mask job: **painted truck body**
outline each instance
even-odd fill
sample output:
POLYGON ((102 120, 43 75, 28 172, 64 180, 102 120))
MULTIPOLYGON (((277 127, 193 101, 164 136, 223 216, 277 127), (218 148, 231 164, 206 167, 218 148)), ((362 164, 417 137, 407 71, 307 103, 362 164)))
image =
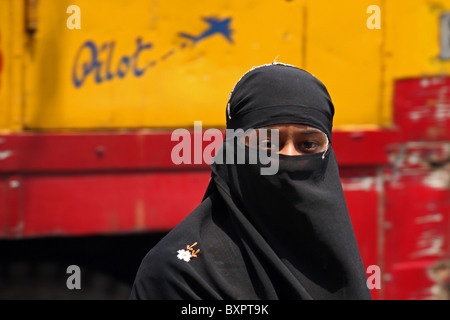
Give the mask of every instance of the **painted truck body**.
POLYGON ((381 272, 381 288, 371 290, 374 299, 425 299, 446 297, 445 284, 449 282, 450 229, 450 1, 363 0, 347 1, 304 0, 282 1, 119 1, 76 1, 80 14, 80 29, 70 28, 73 11, 67 12, 70 1, 42 0, 0 0, 0 237, 6 241, 35 240, 47 237, 68 238, 98 235, 126 235, 169 231, 201 202, 210 174, 208 164, 176 165, 171 161, 171 150, 177 142, 171 139, 172 130, 179 128, 191 129, 195 121, 202 121, 203 128, 225 128, 225 105, 230 91, 241 75, 252 67, 276 60, 298 66, 314 74, 327 85, 336 107, 333 147, 337 154, 344 191, 365 266, 379 265, 381 272))

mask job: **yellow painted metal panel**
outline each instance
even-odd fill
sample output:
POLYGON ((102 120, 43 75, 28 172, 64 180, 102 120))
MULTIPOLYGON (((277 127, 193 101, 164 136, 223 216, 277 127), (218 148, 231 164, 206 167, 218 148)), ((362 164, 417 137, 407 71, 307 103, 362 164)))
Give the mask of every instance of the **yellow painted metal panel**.
POLYGON ((74 2, 67 0, 0 0, 0 48, 3 52, 4 63, 0 78, 0 129, 19 130, 51 130, 160 128, 192 126, 195 120, 202 120, 205 128, 223 126, 226 100, 233 85, 243 73, 253 66, 271 62, 274 58, 304 68, 322 80, 329 89, 337 110, 334 126, 392 126, 392 111, 393 85, 398 79, 450 73, 450 62, 439 58, 439 18, 445 12, 450 11, 450 0, 357 0, 341 2, 328 0, 264 0, 198 1, 192 2, 177 0, 168 1, 80 0, 75 2, 80 7, 81 29, 69 29, 66 22, 70 15, 66 10, 74 2), (376 5, 381 9, 381 29, 367 29, 367 6, 376 5), (28 27, 37 28, 33 34, 24 32, 28 27), (24 9, 25 3, 37 6, 24 9), (27 12, 34 20, 24 19, 27 12))
POLYGON ((0 131, 4 132, 13 131, 21 131, 23 123, 23 107, 24 103, 23 88, 23 60, 25 40, 24 41, 23 27, 24 7, 22 1, 6 0, 0 1, 0 57, 1 61, 0 74, 0 131))
POLYGON ((313 73, 326 84, 336 108, 335 125, 381 125, 379 111, 381 106, 382 48, 383 34, 382 29, 368 29, 367 20, 371 15, 367 13, 367 8, 371 5, 378 5, 382 13, 383 7, 381 1, 368 0, 348 1, 336 1, 316 0, 307 2, 307 41, 306 69, 313 73))
POLYGON ((0 128, 5 128, 9 127, 9 120, 8 122, 9 114, 9 95, 7 95, 9 82, 6 75, 7 71, 5 69, 4 61, 9 60, 9 54, 10 50, 6 50, 10 42, 10 33, 4 31, 9 29, 10 21, 8 20, 10 9, 9 7, 10 3, 5 1, 0 1, 0 128))
POLYGON ((413 0, 386 1, 386 13, 388 20, 386 39, 387 66, 391 77, 395 79, 418 77, 429 75, 447 74, 450 73, 450 60, 444 60, 440 59, 439 35, 440 37, 439 23, 441 15, 446 12, 450 12, 450 0, 437 0, 433 1, 413 0))
POLYGON ((192 1, 76 1, 81 10, 81 30, 70 30, 65 26, 69 14, 64 13, 70 1, 41 0, 39 4, 37 32, 33 38, 27 63, 26 112, 26 127, 33 129, 64 129, 168 127, 191 126, 195 120, 202 120, 204 126, 223 126, 225 122, 225 106, 228 95, 234 84, 242 74, 253 66, 273 61, 276 56, 284 62, 299 65, 301 56, 301 29, 302 1, 192 1))

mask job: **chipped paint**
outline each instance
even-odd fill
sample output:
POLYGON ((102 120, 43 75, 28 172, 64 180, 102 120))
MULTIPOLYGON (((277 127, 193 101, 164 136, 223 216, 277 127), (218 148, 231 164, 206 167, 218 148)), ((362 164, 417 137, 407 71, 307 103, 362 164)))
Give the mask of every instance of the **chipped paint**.
POLYGON ((434 213, 436 214, 432 214, 424 216, 420 216, 415 218, 415 223, 418 224, 437 223, 443 221, 443 215, 440 213, 434 213))
POLYGON ((342 183, 343 189, 346 191, 369 191, 374 189, 376 182, 376 178, 372 177, 363 177, 361 178, 355 178, 349 179, 342 183))
POLYGON ((0 160, 4 160, 12 156, 13 155, 13 151, 9 150, 3 150, 5 151, 0 151, 0 160))
POLYGON ((423 179, 423 181, 424 185, 437 189, 446 189, 450 188, 450 166, 446 166, 441 168, 439 168, 433 171, 423 179))
POLYGON ((428 186, 432 188, 439 189, 450 189, 450 144, 441 144, 440 148, 434 152, 428 155, 426 159, 427 164, 431 170, 430 171, 429 175, 424 178, 423 183, 428 186))
POLYGON ((431 266, 426 270, 428 278, 434 283, 430 288, 430 292, 432 295, 431 299, 438 300, 450 300, 450 258, 445 260, 438 260, 431 266))
POLYGON ((443 249, 445 242, 445 235, 441 234, 437 234, 432 231, 424 231, 419 237, 417 243, 418 250, 410 254, 412 258, 417 258, 429 256, 441 256, 445 254, 443 249))

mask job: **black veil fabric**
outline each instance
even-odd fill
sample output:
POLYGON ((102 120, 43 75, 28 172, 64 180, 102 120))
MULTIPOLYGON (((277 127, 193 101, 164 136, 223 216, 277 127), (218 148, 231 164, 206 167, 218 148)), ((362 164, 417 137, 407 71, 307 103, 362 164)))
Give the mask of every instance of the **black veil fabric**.
MULTIPOLYGON (((277 162, 277 174, 262 175, 261 170, 266 164, 249 162, 250 147, 243 144, 240 134, 226 136, 222 147, 211 164, 211 180, 200 205, 152 249, 141 262, 131 294, 130 299, 268 299, 372 299, 366 283, 366 277, 340 182, 337 162, 331 144, 325 152, 298 156, 270 155, 272 165, 277 162), (235 160, 238 153, 245 154, 245 164, 230 161, 229 154, 235 160), (185 261, 179 256, 180 252, 189 255, 185 261)), ((334 108, 325 86, 312 75, 295 67, 282 64, 271 64, 252 69, 240 79, 231 93, 227 107, 227 129, 248 129, 283 123, 296 123, 308 125, 321 130, 330 138, 334 108)))

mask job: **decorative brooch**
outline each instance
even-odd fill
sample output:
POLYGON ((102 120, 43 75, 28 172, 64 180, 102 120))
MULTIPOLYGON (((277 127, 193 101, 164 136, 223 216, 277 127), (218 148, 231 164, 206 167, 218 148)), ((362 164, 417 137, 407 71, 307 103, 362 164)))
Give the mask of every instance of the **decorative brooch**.
POLYGON ((184 261, 189 262, 191 258, 197 258, 197 254, 200 252, 200 248, 196 250, 192 248, 197 245, 197 242, 194 243, 194 244, 186 246, 186 250, 184 249, 178 250, 177 253, 178 253, 177 258, 184 261))

